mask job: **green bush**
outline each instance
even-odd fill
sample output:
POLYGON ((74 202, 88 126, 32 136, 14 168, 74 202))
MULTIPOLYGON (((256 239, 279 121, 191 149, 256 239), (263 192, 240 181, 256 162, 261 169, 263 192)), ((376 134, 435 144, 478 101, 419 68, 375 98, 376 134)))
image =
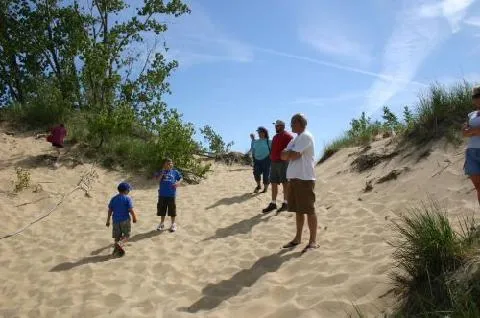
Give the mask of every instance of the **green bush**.
MULTIPOLYGON (((478 245, 477 234, 474 219, 464 219, 461 232, 454 231, 448 219, 446 211, 439 203, 432 200, 430 203, 409 209, 407 214, 401 216, 400 221, 394 223, 394 227, 397 237, 390 244, 395 247, 393 257, 396 270, 391 274, 395 285, 395 290, 401 301, 399 312, 400 316, 440 316, 447 313, 454 313, 454 316, 465 312, 478 311, 478 307, 471 305, 478 302, 476 297, 480 296, 479 289, 473 289, 463 283, 453 283, 457 281, 451 278, 458 272, 462 271, 469 258, 473 247, 478 245)), ((474 285, 479 287, 479 280, 474 285)))
POLYGON ((5 115, 5 119, 28 128, 46 128, 59 123, 67 119, 72 110, 70 106, 64 101, 59 89, 47 82, 40 82, 36 93, 27 96, 24 104, 14 103, 4 109, 5 115))
POLYGON ((466 116, 473 109, 472 105, 471 94, 472 86, 466 82, 462 82, 454 85, 448 88, 439 84, 433 84, 427 92, 420 95, 416 110, 414 117, 414 124, 409 126, 407 133, 407 138, 419 142, 424 142, 436 138, 444 137, 450 128, 460 129, 462 123, 466 121, 466 116))

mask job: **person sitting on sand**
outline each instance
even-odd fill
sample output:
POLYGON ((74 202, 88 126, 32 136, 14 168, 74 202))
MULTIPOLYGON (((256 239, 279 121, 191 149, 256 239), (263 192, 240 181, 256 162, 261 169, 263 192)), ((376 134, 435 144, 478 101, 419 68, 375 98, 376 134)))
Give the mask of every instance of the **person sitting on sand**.
POLYGON ((307 120, 303 114, 295 114, 291 120, 292 131, 298 135, 287 145, 285 150, 281 154, 282 160, 289 160, 287 171, 287 179, 289 180, 288 201, 288 211, 296 213, 296 234, 293 240, 282 247, 284 248, 292 248, 301 243, 302 232, 306 213, 310 234, 310 239, 308 245, 304 248, 303 252, 319 247, 316 242, 317 224, 317 219, 315 211, 315 204, 316 196, 314 191, 315 185, 315 163, 314 159, 315 149, 315 143, 312 134, 306 130, 307 120))
POLYGON ((117 189, 119 193, 112 198, 108 206, 108 213, 106 225, 108 228, 110 225, 110 219, 113 215, 112 237, 114 238, 115 246, 113 253, 115 255, 121 256, 125 253, 123 247, 129 238, 131 233, 131 219, 135 224, 137 221, 136 215, 133 209, 133 204, 132 200, 128 195, 131 190, 131 186, 127 182, 123 182, 118 185, 117 189))
POLYGON ((464 137, 468 137, 469 139, 465 155, 465 161, 464 168, 465 174, 469 176, 471 181, 476 189, 478 201, 480 205, 480 85, 473 88, 472 93, 472 103, 476 110, 469 113, 467 122, 464 125, 462 131, 464 137))
POLYGON ((67 131, 64 125, 65 124, 61 124, 51 129, 50 135, 47 137, 47 141, 50 142, 57 152, 57 158, 55 164, 57 165, 60 158, 61 153, 61 149, 64 148, 64 139, 67 135, 67 131))
POLYGON ((276 133, 272 140, 271 157, 270 181, 272 188, 272 201, 266 208, 261 211, 264 213, 269 213, 277 208, 276 200, 277 198, 279 185, 282 184, 283 188, 283 202, 277 212, 278 213, 288 210, 288 205, 287 194, 288 190, 286 174, 288 166, 288 161, 281 160, 281 153, 293 138, 292 134, 285 130, 285 122, 278 120, 273 124, 275 125, 276 133))
POLYGON ((254 133, 250 135, 251 139, 251 150, 254 162, 253 172, 254 178, 257 184, 256 188, 254 189, 254 193, 258 193, 261 189, 261 185, 262 177, 263 175, 263 182, 264 186, 263 193, 267 192, 269 183, 271 159, 270 160, 271 144, 271 140, 269 140, 268 130, 264 127, 258 127, 257 132, 259 136, 259 139, 255 139, 254 133))
POLYGON ((174 166, 172 159, 165 159, 163 163, 163 169, 153 175, 156 180, 160 180, 158 192, 157 215, 161 217, 161 221, 157 228, 158 231, 165 230, 164 221, 167 214, 171 217, 171 226, 169 230, 171 232, 175 232, 177 228, 175 221, 177 215, 176 206, 176 191, 182 179, 180 172, 173 168, 174 166))

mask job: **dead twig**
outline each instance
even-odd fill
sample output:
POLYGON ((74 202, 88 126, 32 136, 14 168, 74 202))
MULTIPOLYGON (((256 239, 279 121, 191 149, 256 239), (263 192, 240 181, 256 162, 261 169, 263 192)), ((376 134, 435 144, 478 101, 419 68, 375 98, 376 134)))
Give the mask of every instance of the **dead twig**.
POLYGON ((38 202, 49 198, 49 196, 45 197, 43 197, 39 199, 33 201, 20 204, 15 206, 15 207, 19 207, 31 204, 36 203, 38 202))
POLYGON ((6 235, 0 237, 0 240, 13 237, 21 233, 36 223, 47 217, 53 213, 64 201, 68 197, 78 190, 83 190, 87 194, 89 194, 90 187, 93 180, 98 177, 94 168, 95 164, 94 162, 90 171, 83 175, 82 176, 76 187, 67 193, 64 193, 60 199, 48 212, 37 218, 23 227, 16 231, 6 235))

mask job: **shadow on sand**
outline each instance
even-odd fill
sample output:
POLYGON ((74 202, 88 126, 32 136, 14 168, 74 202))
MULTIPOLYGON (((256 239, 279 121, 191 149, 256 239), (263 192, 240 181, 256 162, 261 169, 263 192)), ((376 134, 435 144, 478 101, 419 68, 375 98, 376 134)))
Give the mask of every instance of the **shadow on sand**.
POLYGON ((235 196, 226 198, 222 198, 212 205, 207 207, 206 210, 212 209, 219 206, 225 205, 229 205, 242 203, 259 195, 258 193, 247 193, 235 196))
MULTIPOLYGON (((115 256, 109 255, 97 255, 102 252, 111 248, 113 248, 113 243, 93 251, 91 253, 92 256, 83 258, 75 262, 65 262, 57 265, 50 270, 50 272, 56 272, 69 270, 76 267, 83 265, 104 262, 117 258, 115 256)), ((160 235, 163 232, 155 230, 147 232, 138 234, 131 237, 128 241, 128 243, 137 242, 141 240, 155 237, 160 235)))
POLYGON ((216 308, 223 302, 235 296, 245 287, 250 287, 259 279, 264 275, 271 272, 276 272, 284 262, 286 262, 301 255, 301 252, 285 254, 289 250, 281 250, 280 252, 260 258, 253 264, 251 268, 242 270, 238 272, 228 280, 224 280, 215 284, 210 284, 202 289, 203 297, 189 307, 178 308, 177 310, 180 311, 192 313, 196 313, 203 310, 210 310, 216 308))
POLYGON ((249 234, 253 227, 261 223, 266 222, 272 217, 272 215, 265 217, 265 214, 259 214, 247 219, 243 220, 233 224, 227 227, 217 229, 214 235, 201 241, 206 241, 221 238, 225 238, 241 234, 249 234))

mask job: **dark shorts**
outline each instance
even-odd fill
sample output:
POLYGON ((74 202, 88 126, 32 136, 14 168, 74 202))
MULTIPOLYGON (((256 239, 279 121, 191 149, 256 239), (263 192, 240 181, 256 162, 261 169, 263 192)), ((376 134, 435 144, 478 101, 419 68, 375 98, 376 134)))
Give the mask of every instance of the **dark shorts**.
POLYGON ((480 175, 480 148, 468 148, 466 151, 464 168, 465 174, 471 176, 480 175))
POLYGON ((273 161, 271 165, 270 178, 270 182, 274 184, 279 184, 288 182, 287 181, 286 173, 287 171, 288 165, 288 161, 273 161))
POLYGON ((268 157, 262 160, 254 160, 254 167, 253 171, 254 177, 257 182, 261 181, 263 175, 263 184, 268 185, 270 182, 270 170, 271 162, 270 157, 268 157))
POLYGON ((307 214, 315 214, 315 203, 316 197, 314 189, 315 187, 315 180, 311 180, 289 179, 288 204, 288 211, 293 212, 307 214))
POLYGON ((118 223, 113 223, 112 228, 112 237, 113 239, 114 237, 115 241, 119 241, 122 237, 130 238, 131 228, 131 224, 130 220, 128 220, 118 223))
POLYGON ((157 204, 157 216, 166 216, 168 213, 168 216, 176 216, 176 202, 175 197, 159 197, 157 204))
POLYGON ((52 143, 52 146, 58 148, 64 148, 64 146, 60 144, 56 143, 52 143))

